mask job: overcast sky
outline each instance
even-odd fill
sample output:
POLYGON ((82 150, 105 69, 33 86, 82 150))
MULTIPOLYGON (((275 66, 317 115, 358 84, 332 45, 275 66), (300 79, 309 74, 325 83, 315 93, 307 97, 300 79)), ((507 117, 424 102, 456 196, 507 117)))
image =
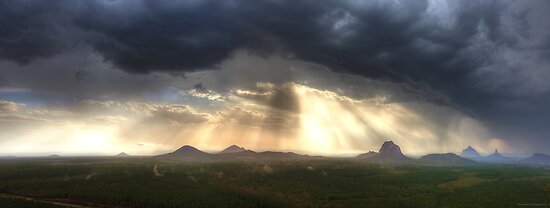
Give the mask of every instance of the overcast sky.
POLYGON ((257 150, 284 150, 327 155, 353 154, 377 149, 384 140, 394 140, 407 153, 458 152, 469 145, 488 153, 495 149, 511 153, 550 152, 550 20, 550 0, 499 1, 379 0, 364 1, 350 0, 321 1, 245 0, 211 1, 207 0, 163 1, 114 0, 96 1, 61 0, 45 1, 0 0, 0 155, 87 154, 113 154, 124 151, 133 154, 158 154, 189 144, 208 151, 215 151, 234 144, 257 150))

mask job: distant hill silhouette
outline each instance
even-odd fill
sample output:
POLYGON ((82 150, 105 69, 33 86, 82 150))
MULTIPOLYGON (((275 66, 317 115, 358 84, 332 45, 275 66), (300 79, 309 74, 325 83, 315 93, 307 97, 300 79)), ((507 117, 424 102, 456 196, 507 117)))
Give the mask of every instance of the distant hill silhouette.
POLYGON ((16 156, 0 156, 0 159, 11 159, 18 158, 16 156))
POLYGON ((228 147, 221 151, 219 154, 234 153, 246 151, 246 149, 242 147, 240 147, 236 145, 232 145, 228 147))
POLYGON ((291 152, 280 152, 268 151, 264 151, 266 152, 261 152, 259 153, 260 157, 267 158, 292 158, 296 159, 303 158, 308 158, 312 156, 298 154, 291 152))
POLYGON ((475 164, 476 162, 470 159, 464 158, 457 155, 453 153, 446 153, 442 154, 429 154, 421 157, 418 161, 423 163, 436 164, 442 164, 440 165, 449 164, 460 165, 475 164))
POLYGON ((494 153, 488 156, 479 158, 480 161, 487 162, 500 163, 509 162, 513 160, 512 158, 506 157, 497 152, 499 151, 497 150, 495 150, 494 153))
POLYGON ((550 156, 548 155, 543 154, 539 153, 536 153, 532 155, 532 156, 519 161, 518 162, 522 164, 543 165, 550 165, 550 156))
POLYGON ((188 145, 184 145, 175 151, 171 153, 167 153, 167 154, 156 156, 157 158, 166 159, 203 159, 211 157, 211 154, 201 151, 192 146, 188 145))
POLYGON ((367 153, 362 154, 356 157, 357 158, 367 159, 371 160, 382 161, 407 161, 411 159, 407 157, 401 152, 401 151, 399 146, 393 143, 393 141, 387 141, 382 144, 382 145, 378 153, 371 151, 367 153))
POLYGON ((130 155, 126 154, 128 153, 122 152, 118 154, 117 153, 116 157, 130 157, 130 155))
POLYGON ((480 159, 478 158, 482 157, 473 147, 469 146, 461 152, 460 155, 462 157, 470 159, 480 159))
POLYGON ((376 156, 377 154, 378 156, 378 153, 373 151, 369 151, 369 152, 361 154, 355 157, 357 158, 364 159, 368 159, 376 156))

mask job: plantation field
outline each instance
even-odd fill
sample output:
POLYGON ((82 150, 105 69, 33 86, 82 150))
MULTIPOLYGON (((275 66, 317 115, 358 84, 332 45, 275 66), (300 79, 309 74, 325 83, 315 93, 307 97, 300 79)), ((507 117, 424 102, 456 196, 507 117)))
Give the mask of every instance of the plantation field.
POLYGON ((433 166, 393 164, 377 164, 353 159, 229 161, 203 162, 181 161, 162 161, 145 158, 129 158, 125 159, 113 158, 34 159, 0 160, 0 207, 63 207, 49 202, 54 202, 70 205, 81 205, 93 207, 545 207, 550 206, 550 170, 545 168, 496 165, 452 166, 433 166))

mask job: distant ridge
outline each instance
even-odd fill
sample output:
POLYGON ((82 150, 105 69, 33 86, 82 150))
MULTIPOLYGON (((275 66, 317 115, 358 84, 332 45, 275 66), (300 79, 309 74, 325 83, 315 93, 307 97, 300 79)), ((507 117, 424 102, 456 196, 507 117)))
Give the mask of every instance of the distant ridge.
POLYGON ((550 156, 545 154, 537 153, 536 153, 532 155, 532 156, 519 161, 519 162, 523 164, 540 165, 550 165, 550 156))
POLYGON ((453 153, 445 153, 443 154, 429 154, 421 157, 418 161, 423 163, 436 164, 444 165, 445 164, 460 165, 475 164, 476 162, 472 160, 465 158, 459 156, 453 153))
POLYGON ((368 159, 376 156, 377 154, 378 156, 378 153, 373 151, 369 151, 369 152, 361 154, 355 157, 357 158, 364 159, 368 159))
POLYGON ((298 153, 288 152, 282 152, 268 151, 264 151, 266 152, 262 152, 258 153, 260 157, 267 158, 287 158, 292 159, 292 158, 296 159, 303 158, 309 158, 312 156, 297 154, 298 153))
POLYGON ((477 159, 481 157, 482 157, 473 147, 469 146, 461 152, 460 155, 462 157, 470 159, 477 159))
POLYGON ((242 151, 229 153, 221 153, 221 152, 216 156, 221 157, 228 159, 242 159, 251 158, 255 158, 259 157, 259 153, 256 152, 251 150, 246 150, 242 151))
POLYGON ((219 154, 221 154, 234 153, 246 151, 246 149, 242 147, 240 147, 236 145, 232 145, 228 147, 221 151, 219 154))

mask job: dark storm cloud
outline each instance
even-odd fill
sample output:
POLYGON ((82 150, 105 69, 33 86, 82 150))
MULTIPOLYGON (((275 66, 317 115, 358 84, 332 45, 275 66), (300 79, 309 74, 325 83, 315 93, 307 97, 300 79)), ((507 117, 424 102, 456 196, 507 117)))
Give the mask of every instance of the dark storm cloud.
POLYGON ((468 38, 476 34, 476 28, 482 19, 488 24, 495 24, 498 10, 493 3, 465 3, 458 8, 457 26, 449 29, 434 27, 425 23, 428 4, 424 1, 404 1, 397 7, 386 1, 355 2, 357 1, 246 1, 214 1, 71 1, 37 2, 3 1, 2 44, 2 58, 24 63, 38 57, 54 54, 68 45, 67 41, 76 39, 95 48, 105 59, 128 71, 143 72, 154 70, 182 70, 191 71, 203 68, 211 68, 229 56, 235 49, 242 48, 264 52, 284 50, 291 53, 299 58, 325 64, 334 69, 353 72, 368 76, 379 77, 399 78, 402 71, 423 70, 427 66, 444 64, 460 49, 466 46, 468 38), (420 51, 418 46, 435 48, 431 51, 420 51), (68 33, 74 29, 80 32, 68 33))
POLYGON ((322 64, 335 71, 356 74, 372 78, 404 83, 427 92, 434 90, 447 96, 432 96, 431 101, 447 105, 455 105, 472 112, 482 120, 505 129, 509 126, 522 126, 520 130, 541 138, 545 136, 543 127, 533 124, 550 123, 550 113, 544 106, 550 103, 550 85, 547 85, 550 47, 550 26, 547 22, 550 6, 548 1, 436 1, 417 0, 395 1, 283 1, 272 0, 194 1, 58 1, 0 1, 0 58, 24 64, 41 57, 48 57, 72 47, 84 45, 92 48, 115 67, 134 73, 146 73, 154 71, 172 71, 185 72, 216 68, 220 62, 230 57, 236 49, 258 54, 281 54, 287 57, 322 64))
POLYGON ((191 71, 202 68, 212 68, 220 61, 225 58, 235 49, 244 44, 249 37, 229 19, 233 10, 219 1, 185 2, 175 3, 171 1, 127 1, 125 2, 90 3, 84 11, 75 18, 75 23, 77 27, 92 34, 90 42, 105 58, 125 70, 139 72, 147 72, 153 70, 182 70, 191 71))
POLYGON ((427 1, 401 1, 397 6, 388 1, 242 1, 179 1, 70 1, 38 2, 3 1, 0 12, 3 16, 1 37, 2 58, 24 63, 41 56, 49 56, 76 42, 90 45, 108 61, 127 71, 140 73, 158 70, 194 71, 200 69, 214 68, 235 50, 241 48, 263 53, 276 51, 287 53, 296 58, 323 64, 334 70, 350 72, 375 78, 385 78, 398 81, 416 80, 431 83, 435 86, 450 88, 483 61, 476 57, 457 56, 459 51, 469 45, 470 38, 476 34, 478 25, 482 22, 494 29, 498 24, 499 5, 491 1, 456 3, 456 17, 443 17, 457 20, 452 27, 431 23, 426 11, 430 9, 427 1))
POLYGON ((43 57, 47 57, 62 51, 69 43, 67 37, 69 32, 66 24, 68 20, 63 17, 68 13, 63 6, 54 1, 50 2, 40 1, 11 1, 0 1, 0 58, 11 60, 21 63, 27 63, 36 58, 43 57))

